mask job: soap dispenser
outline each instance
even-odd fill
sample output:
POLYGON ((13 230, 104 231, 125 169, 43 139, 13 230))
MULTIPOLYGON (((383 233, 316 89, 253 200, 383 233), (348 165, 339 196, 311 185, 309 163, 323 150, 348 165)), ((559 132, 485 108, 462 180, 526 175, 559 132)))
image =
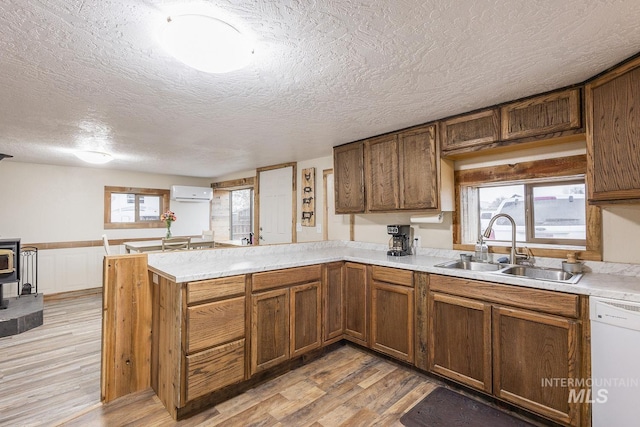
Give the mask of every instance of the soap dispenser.
POLYGON ((482 236, 481 235, 475 246, 475 258, 476 262, 487 262, 488 260, 488 247, 484 240, 482 236))

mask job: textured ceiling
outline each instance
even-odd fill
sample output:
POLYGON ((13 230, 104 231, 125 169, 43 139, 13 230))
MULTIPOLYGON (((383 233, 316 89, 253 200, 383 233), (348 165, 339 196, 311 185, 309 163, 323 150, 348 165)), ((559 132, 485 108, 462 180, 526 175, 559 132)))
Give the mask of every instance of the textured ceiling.
POLYGON ((3 0, 0 4, 0 152, 15 156, 10 161, 82 166, 71 153, 79 148, 110 151, 116 159, 107 168, 203 177, 213 177, 257 167, 330 155, 332 146, 583 81, 589 77, 640 51, 640 0, 482 0, 472 1, 432 0, 357 1, 353 0, 210 1, 112 0, 3 0), (182 11, 186 5, 224 19, 255 39, 255 53, 250 67, 223 75, 207 74, 188 68, 165 53, 157 43, 157 31, 168 15, 182 11))

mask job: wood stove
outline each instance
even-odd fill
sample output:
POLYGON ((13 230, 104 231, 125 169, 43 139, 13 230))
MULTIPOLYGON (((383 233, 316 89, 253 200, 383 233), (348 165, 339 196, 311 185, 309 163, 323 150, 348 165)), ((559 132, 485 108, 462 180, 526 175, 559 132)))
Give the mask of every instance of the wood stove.
POLYGON ((0 239, 0 309, 3 309, 7 307, 7 301, 3 299, 3 284, 18 282, 20 279, 20 262, 21 258, 20 249, 20 239, 0 239))

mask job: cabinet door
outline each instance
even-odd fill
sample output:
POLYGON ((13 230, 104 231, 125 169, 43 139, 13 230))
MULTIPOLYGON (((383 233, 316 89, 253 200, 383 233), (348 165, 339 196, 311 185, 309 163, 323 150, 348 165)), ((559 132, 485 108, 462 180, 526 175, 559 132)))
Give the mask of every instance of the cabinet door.
POLYGON ((186 352, 190 353, 214 346, 233 340, 244 338, 245 332, 245 296, 196 305, 187 308, 187 321, 186 352))
POLYGON ((438 293, 430 293, 429 300, 429 370, 477 389, 490 393, 492 388, 491 347, 491 305, 480 301, 438 293))
POLYGON ((437 153, 435 135, 435 124, 410 131, 400 133, 398 137, 399 159, 399 190, 400 209, 433 209, 438 208, 438 180, 437 153))
POLYGON ((580 89, 576 88, 539 96, 525 100, 511 103, 501 107, 502 139, 506 140, 529 137, 541 136, 548 138, 554 133, 582 128, 580 101, 580 89))
POLYGON ((289 328, 290 324, 289 311, 289 289, 280 289, 252 295, 251 344, 251 374, 259 372, 289 359, 290 350, 289 343, 289 328))
POLYGON ((548 381, 559 379, 578 382, 579 374, 578 352, 579 346, 578 324, 574 320, 518 309, 502 307, 494 307, 493 319, 494 394, 498 397, 560 422, 572 425, 579 425, 579 403, 570 403, 570 387, 564 387, 559 384, 549 386, 548 381))
POLYGON ((367 271, 365 265, 352 263, 345 263, 345 338, 363 345, 368 345, 368 300, 367 271))
POLYGON ((414 309, 414 292, 413 288, 381 282, 373 280, 371 286, 371 334, 372 348, 383 353, 407 362, 412 363, 414 358, 413 344, 414 340, 414 309))
POLYGON ((294 357, 321 346, 321 281, 290 287, 290 311, 291 315, 290 336, 290 356, 294 357))
POLYGON ((334 170, 335 208, 336 214, 355 213, 363 213, 365 210, 365 194, 363 168, 364 157, 363 150, 363 142, 358 142, 345 145, 334 148, 334 170))
POLYGON ((640 60, 636 60, 588 84, 586 89, 587 101, 587 141, 591 181, 589 202, 601 202, 621 200, 640 202, 640 165, 638 161, 640 122, 637 118, 640 110, 640 60))
POLYGON ((441 150, 444 152, 465 148, 483 145, 498 141, 500 137, 499 115, 497 109, 492 109, 471 114, 467 114, 440 122, 440 130, 441 150))
POLYGON ((366 205, 368 211, 387 211, 394 210, 399 208, 398 162, 398 148, 397 135, 393 134, 366 140, 364 149, 365 159, 364 169, 366 186, 366 205))
POLYGON ((344 290, 343 271, 344 263, 340 262, 326 265, 324 270, 323 285, 323 301, 324 319, 323 323, 324 327, 323 338, 323 343, 329 343, 340 340, 344 334, 344 290))

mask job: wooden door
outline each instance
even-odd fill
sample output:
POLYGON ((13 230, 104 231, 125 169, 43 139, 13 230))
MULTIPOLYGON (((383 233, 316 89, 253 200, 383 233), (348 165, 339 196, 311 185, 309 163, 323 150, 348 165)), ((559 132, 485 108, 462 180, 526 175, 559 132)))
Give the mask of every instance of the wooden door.
POLYGON ((429 370, 477 389, 490 393, 492 389, 491 344, 491 305, 485 302, 444 294, 432 292, 429 296, 429 370))
POLYGON ((448 152, 481 145, 486 145, 500 140, 500 127, 498 110, 494 108, 488 110, 464 115, 445 120, 440 122, 440 147, 443 152, 448 152))
POLYGON ((337 341, 343 338, 345 321, 344 310, 344 288, 343 271, 344 263, 338 262, 325 265, 323 277, 323 303, 324 319, 322 323, 324 324, 323 341, 326 344, 337 341))
POLYGON ((423 209, 438 209, 439 196, 437 159, 437 150, 435 124, 398 134, 399 160, 399 191, 400 208, 416 210, 423 209))
POLYGON ((368 211, 387 211, 394 210, 399 208, 398 159, 398 143, 396 134, 391 134, 366 140, 364 151, 365 158, 364 169, 366 193, 366 206, 368 211))
POLYGON ((295 200, 293 196, 295 192, 293 166, 259 171, 258 187, 259 191, 259 231, 258 238, 260 244, 293 243, 294 208, 295 200))
POLYGON ((620 67, 587 85, 586 89, 587 107, 587 152, 589 157, 588 170, 591 180, 589 202, 604 202, 620 200, 640 201, 640 165, 638 161, 638 140, 640 133, 640 122, 637 118, 640 110, 640 60, 636 59, 625 65, 620 67))
POLYGON ((401 360, 412 363, 414 359, 413 345, 414 341, 414 310, 414 290, 410 287, 392 284, 373 280, 371 284, 371 335, 372 349, 379 351, 401 360))
POLYGON ((574 425, 579 425, 580 402, 570 402, 570 388, 558 384, 545 384, 545 380, 550 381, 557 379, 570 381, 579 379, 579 344, 578 325, 576 321, 556 316, 548 315, 515 308, 495 307, 493 311, 493 334, 494 394, 500 398, 543 415, 559 422, 574 425))
POLYGON ((368 301, 367 270, 365 265, 353 263, 345 263, 345 270, 344 282, 345 290, 345 338, 363 345, 368 345, 368 301))
POLYGON ((290 313, 291 317, 290 334, 290 356, 294 357, 321 346, 322 340, 322 297, 321 282, 318 281, 310 283, 290 287, 290 313))
POLYGON ((251 344, 251 373, 253 374, 269 368, 289 359, 290 352, 289 341, 290 322, 289 311, 289 289, 279 289, 252 295, 251 344))
POLYGON ((363 213, 365 210, 365 194, 363 168, 364 157, 363 150, 363 142, 358 142, 336 147, 334 149, 335 209, 335 214, 358 213, 363 213))

